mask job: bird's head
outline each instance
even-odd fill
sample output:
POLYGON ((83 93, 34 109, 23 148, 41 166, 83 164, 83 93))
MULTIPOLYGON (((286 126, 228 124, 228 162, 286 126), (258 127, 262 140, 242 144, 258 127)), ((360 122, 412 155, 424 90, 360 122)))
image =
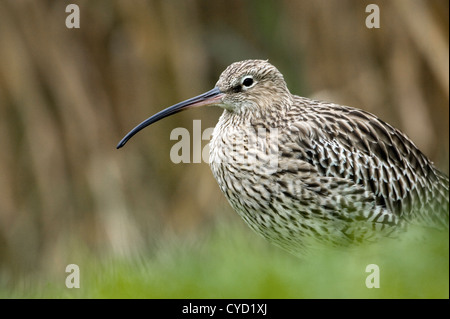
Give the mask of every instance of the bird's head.
POLYGON ((244 60, 246 61, 236 62, 227 67, 222 73, 215 86, 224 94, 221 100, 220 106, 231 112, 239 114, 247 114, 253 112, 260 112, 280 103, 280 101, 288 95, 288 90, 282 74, 271 64, 265 60, 244 60))
POLYGON ((227 67, 221 74, 215 87, 211 90, 195 97, 176 104, 165 109, 152 116, 137 126, 126 135, 118 144, 116 148, 121 148, 131 137, 144 128, 166 117, 184 110, 194 107, 209 105, 213 105, 221 107, 234 115, 241 116, 247 116, 252 115, 257 116, 276 107, 281 105, 291 98, 282 74, 271 64, 265 60, 243 60, 245 61, 236 62, 227 67))

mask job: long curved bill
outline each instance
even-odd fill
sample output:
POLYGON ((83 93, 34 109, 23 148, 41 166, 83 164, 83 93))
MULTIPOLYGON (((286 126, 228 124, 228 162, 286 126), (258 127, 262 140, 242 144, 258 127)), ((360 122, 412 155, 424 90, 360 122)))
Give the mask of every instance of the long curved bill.
POLYGON ((118 149, 124 146, 127 142, 130 139, 141 130, 150 125, 164 118, 187 109, 200 106, 209 105, 220 104, 221 101, 224 94, 220 91, 218 87, 216 87, 211 90, 202 94, 171 106, 157 113, 144 121, 137 126, 133 129, 118 143, 117 148, 118 149))

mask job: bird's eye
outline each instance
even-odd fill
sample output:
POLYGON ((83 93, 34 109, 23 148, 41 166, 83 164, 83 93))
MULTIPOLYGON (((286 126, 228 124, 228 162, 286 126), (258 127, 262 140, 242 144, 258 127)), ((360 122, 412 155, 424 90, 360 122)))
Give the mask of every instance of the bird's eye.
POLYGON ((242 82, 243 86, 247 87, 251 87, 253 85, 254 81, 252 77, 245 77, 242 82))

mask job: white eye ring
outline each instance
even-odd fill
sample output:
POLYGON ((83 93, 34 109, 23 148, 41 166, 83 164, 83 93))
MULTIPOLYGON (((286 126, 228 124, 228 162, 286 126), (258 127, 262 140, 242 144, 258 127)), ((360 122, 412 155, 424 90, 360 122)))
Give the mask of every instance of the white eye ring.
POLYGON ((248 75, 242 78, 241 84, 244 89, 246 89, 250 88, 254 86, 256 82, 253 78, 252 76, 248 75))

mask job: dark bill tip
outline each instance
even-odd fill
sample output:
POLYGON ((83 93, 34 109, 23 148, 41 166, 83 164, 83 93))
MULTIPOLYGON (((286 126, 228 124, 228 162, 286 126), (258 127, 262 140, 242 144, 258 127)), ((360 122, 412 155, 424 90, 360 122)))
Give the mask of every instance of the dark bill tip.
POLYGON ((130 139, 141 130, 150 125, 164 118, 184 110, 192 107, 196 107, 206 105, 210 105, 219 104, 223 95, 224 94, 216 87, 211 90, 202 94, 169 107, 161 111, 150 117, 138 125, 129 132, 118 144, 116 148, 119 149, 125 145, 128 141, 130 139))

